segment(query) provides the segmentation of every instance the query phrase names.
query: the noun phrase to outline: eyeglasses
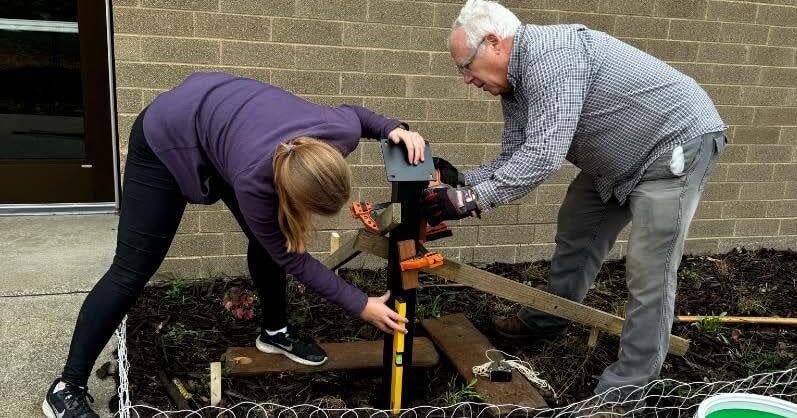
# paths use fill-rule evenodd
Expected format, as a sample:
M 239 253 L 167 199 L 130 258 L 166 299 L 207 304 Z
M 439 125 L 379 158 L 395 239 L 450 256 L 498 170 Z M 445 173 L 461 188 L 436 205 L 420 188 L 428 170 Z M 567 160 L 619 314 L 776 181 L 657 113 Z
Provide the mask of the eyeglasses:
M 483 37 L 476 47 L 465 60 L 460 63 L 456 64 L 457 68 L 461 74 L 466 75 L 471 73 L 469 67 L 472 62 L 475 58 L 479 51 L 480 47 L 485 41 L 486 37 Z

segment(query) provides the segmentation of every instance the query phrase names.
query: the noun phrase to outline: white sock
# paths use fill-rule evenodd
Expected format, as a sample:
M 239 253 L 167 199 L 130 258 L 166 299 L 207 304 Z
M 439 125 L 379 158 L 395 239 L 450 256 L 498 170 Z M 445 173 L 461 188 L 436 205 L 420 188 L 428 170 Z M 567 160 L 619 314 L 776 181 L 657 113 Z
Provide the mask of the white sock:
M 265 330 L 268 336 L 273 336 L 279 333 L 287 333 L 287 326 L 275 331 Z
M 59 382 L 53 389 L 52 393 L 54 394 L 66 388 L 66 383 L 63 381 L 59 381 Z

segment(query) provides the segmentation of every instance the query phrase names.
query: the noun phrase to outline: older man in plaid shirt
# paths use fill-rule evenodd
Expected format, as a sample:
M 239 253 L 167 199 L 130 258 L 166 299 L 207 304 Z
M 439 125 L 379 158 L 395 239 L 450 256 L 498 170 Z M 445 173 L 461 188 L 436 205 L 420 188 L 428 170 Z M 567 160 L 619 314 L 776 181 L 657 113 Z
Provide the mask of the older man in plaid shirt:
M 658 376 L 667 351 L 673 318 L 676 276 L 689 226 L 710 173 L 727 142 L 723 133 L 726 127 L 709 97 L 694 80 L 646 53 L 601 32 L 580 25 L 524 26 L 509 10 L 493 1 L 468 0 L 454 24 L 449 41 L 450 54 L 466 82 L 501 98 L 505 122 L 501 154 L 477 169 L 459 174 L 453 167 L 442 174 L 448 185 L 425 190 L 426 212 L 432 223 L 469 216 L 521 198 L 555 172 L 566 159 L 582 170 L 570 186 L 559 212 L 549 283 L 550 291 L 575 301 L 582 301 L 621 230 L 631 221 L 626 277 L 629 297 L 619 359 L 605 370 L 597 385 L 596 394 L 628 385 L 642 386 Z M 550 337 L 562 331 L 567 321 L 525 308 L 517 316 L 495 319 L 496 331 L 508 337 Z M 621 396 L 628 388 L 611 392 Z

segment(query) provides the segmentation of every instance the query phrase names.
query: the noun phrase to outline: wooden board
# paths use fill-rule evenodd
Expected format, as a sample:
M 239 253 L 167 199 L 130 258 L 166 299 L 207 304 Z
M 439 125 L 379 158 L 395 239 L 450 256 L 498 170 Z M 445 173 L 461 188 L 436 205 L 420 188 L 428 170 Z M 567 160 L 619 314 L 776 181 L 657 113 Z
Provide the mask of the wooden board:
M 488 377 L 474 376 L 472 370 L 474 366 L 483 364 L 488 361 L 485 355 L 486 351 L 494 348 L 486 337 L 477 330 L 463 314 L 455 314 L 422 321 L 422 325 L 435 343 L 452 363 L 465 381 L 469 382 L 476 378 L 477 382 L 474 386 L 474 390 L 483 395 L 485 403 L 497 405 L 506 404 L 538 408 L 547 407 L 546 403 L 535 387 L 517 371 L 513 370 L 512 380 L 508 382 L 491 382 Z
M 531 307 L 547 313 L 605 331 L 610 334 L 619 336 L 622 330 L 624 319 L 618 316 L 575 302 L 480 269 L 462 264 L 447 258 L 443 266 L 433 269 L 424 269 L 425 272 L 501 297 L 505 299 Z M 359 240 L 355 246 L 359 250 L 385 258 L 387 257 L 387 238 L 374 235 L 367 239 Z M 676 355 L 683 356 L 689 348 L 689 340 L 671 335 L 670 341 L 669 352 Z
M 331 248 L 330 254 L 326 256 L 322 262 L 326 267 L 332 270 L 336 270 L 344 265 L 362 252 L 357 247 L 357 240 L 366 239 L 370 236 L 375 237 L 380 236 L 368 232 L 360 228 L 355 235 L 349 237 L 338 244 L 338 248 Z M 401 207 L 400 203 L 393 203 L 382 211 L 377 218 L 376 221 L 380 228 L 380 234 L 384 235 L 396 228 L 401 222 Z
M 248 376 L 282 372 L 303 373 L 308 373 L 338 370 L 367 369 L 377 369 L 383 367 L 383 340 L 377 341 L 363 341 L 344 343 L 332 343 L 320 344 L 329 355 L 329 360 L 321 366 L 308 366 L 295 363 L 283 355 L 262 353 L 254 347 L 229 347 L 222 357 L 230 376 Z M 432 367 L 438 364 L 439 356 L 433 344 L 428 338 L 418 337 L 413 340 L 413 367 Z
M 402 287 L 404 290 L 417 289 L 419 285 L 419 270 L 401 271 Z M 400 261 L 404 261 L 415 256 L 416 252 L 415 240 L 404 240 L 398 242 L 398 253 Z

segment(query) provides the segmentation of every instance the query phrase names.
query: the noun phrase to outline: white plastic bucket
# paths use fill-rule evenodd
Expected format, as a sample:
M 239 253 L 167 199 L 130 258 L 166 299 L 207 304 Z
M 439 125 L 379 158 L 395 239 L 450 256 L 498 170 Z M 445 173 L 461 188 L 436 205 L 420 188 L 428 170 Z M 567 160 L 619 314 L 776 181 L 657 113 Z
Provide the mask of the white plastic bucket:
M 727 410 L 747 410 L 751 416 L 755 416 L 756 412 L 773 414 L 778 417 L 787 418 L 797 418 L 797 405 L 787 401 L 772 397 L 752 394 L 734 393 L 716 395 L 706 399 L 699 406 L 695 418 L 711 418 L 711 414 Z

